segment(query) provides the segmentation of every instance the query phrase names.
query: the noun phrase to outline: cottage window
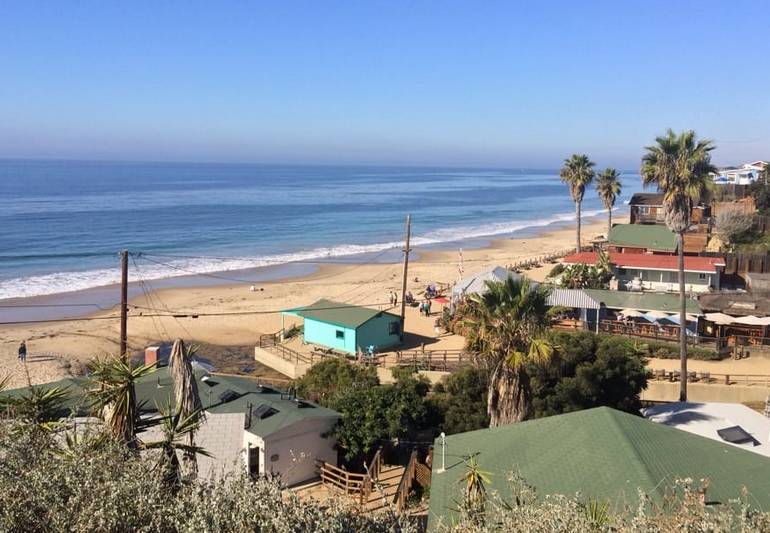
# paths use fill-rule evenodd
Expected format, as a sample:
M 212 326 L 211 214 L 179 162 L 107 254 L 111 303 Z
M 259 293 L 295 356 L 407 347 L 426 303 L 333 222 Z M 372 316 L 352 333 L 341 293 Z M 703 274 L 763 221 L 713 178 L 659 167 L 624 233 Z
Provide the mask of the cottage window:
M 336 338 L 339 339 L 344 339 L 345 337 L 344 330 L 336 330 Z
M 249 474 L 251 477 L 255 477 L 259 475 L 260 448 L 256 447 L 248 447 L 248 456 Z
M 650 209 L 649 206 L 640 206 L 639 209 L 639 213 L 643 215 L 647 215 L 650 213 Z
M 400 322 L 397 321 L 393 321 L 389 323 L 389 335 L 395 335 L 400 334 Z
M 706 280 L 707 278 L 707 274 L 705 273 L 699 273 L 698 278 L 700 280 Z

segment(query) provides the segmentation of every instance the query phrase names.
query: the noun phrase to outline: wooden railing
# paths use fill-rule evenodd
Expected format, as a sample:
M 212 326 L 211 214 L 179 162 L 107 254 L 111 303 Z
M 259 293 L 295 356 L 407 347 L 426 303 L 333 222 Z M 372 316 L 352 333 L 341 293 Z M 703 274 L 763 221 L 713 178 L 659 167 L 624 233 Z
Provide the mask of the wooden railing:
M 379 478 L 382 468 L 383 463 L 382 456 L 382 448 L 379 448 L 372 459 L 368 467 L 364 483 L 362 487 L 360 501 L 361 505 L 365 505 L 374 488 L 374 484 Z
M 368 474 L 361 474 L 346 471 L 323 461 L 318 462 L 320 478 L 324 484 L 331 485 L 341 490 L 346 494 L 361 494 Z
M 432 473 L 430 468 L 426 465 L 419 462 L 418 461 L 416 465 L 415 478 L 418 484 L 423 487 L 429 487 L 431 484 Z
M 707 372 L 696 372 L 692 371 L 688 373 L 688 382 L 723 385 L 733 385 L 756 386 L 764 387 L 770 389 L 770 375 L 753 374 L 730 374 Z M 651 372 L 653 379 L 676 382 L 680 381 L 680 372 L 676 370 L 672 371 L 660 370 L 652 370 Z
M 403 473 L 393 500 L 395 507 L 396 513 L 401 514 L 406 508 L 407 499 L 416 475 L 417 459 L 417 451 L 415 450 L 411 453 L 409 461 Z
M 474 354 L 463 350 L 454 349 L 454 350 L 447 349 L 445 350 L 415 350 L 397 351 L 395 361 L 386 356 L 378 359 L 382 366 L 386 367 L 391 366 L 412 366 L 421 370 L 447 370 L 459 368 L 472 362 L 474 358 Z

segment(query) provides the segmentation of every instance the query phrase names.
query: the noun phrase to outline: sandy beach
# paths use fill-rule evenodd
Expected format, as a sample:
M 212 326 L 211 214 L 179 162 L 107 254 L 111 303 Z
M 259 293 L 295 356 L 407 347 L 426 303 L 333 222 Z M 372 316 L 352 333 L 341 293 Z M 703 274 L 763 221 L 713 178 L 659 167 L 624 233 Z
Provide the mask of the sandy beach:
M 280 310 L 309 304 L 321 298 L 387 309 L 389 291 L 401 291 L 402 263 L 392 264 L 346 264 L 324 265 L 316 272 L 307 276 L 261 283 L 253 288 L 248 284 L 179 287 L 155 291 L 132 299 L 128 325 L 128 340 L 131 351 L 137 355 L 147 346 L 181 337 L 200 346 L 200 353 L 222 371 L 273 376 L 277 375 L 253 362 L 252 350 L 260 334 L 276 332 L 281 326 Z M 81 374 L 90 359 L 116 352 L 118 345 L 119 320 L 106 317 L 115 316 L 114 310 L 90 315 L 91 320 L 6 326 L 0 327 L 0 367 L 11 376 L 11 386 L 24 386 L 26 379 L 16 354 L 19 342 L 26 338 L 29 351 L 27 368 L 33 384 Z M 488 247 L 463 250 L 463 262 L 465 274 L 569 249 L 574 242 L 574 229 L 569 227 L 545 232 L 533 237 L 495 240 Z M 421 293 L 429 282 L 453 283 L 459 279 L 459 251 L 419 251 L 419 259 L 410 263 L 407 289 L 416 294 Z M 406 331 L 413 338 L 436 342 L 432 318 L 420 317 L 416 309 L 407 309 Z M 585 241 L 606 232 L 606 221 L 600 220 L 584 223 L 583 236 Z M 447 335 L 438 339 L 441 348 L 460 348 L 464 339 Z M 243 313 L 239 315 L 186 317 L 153 317 L 154 313 L 168 314 Z M 542 281 L 553 266 L 547 265 L 526 272 L 533 279 Z

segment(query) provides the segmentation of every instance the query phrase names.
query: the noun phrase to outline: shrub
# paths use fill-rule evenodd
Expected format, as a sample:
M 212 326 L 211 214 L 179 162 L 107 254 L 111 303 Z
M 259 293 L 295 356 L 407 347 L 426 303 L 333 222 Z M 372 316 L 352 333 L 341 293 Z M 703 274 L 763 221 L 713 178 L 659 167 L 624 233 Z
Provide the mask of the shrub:
M 565 265 L 561 263 L 557 263 L 551 270 L 548 275 L 549 278 L 553 278 L 558 276 L 564 271 L 565 267 Z

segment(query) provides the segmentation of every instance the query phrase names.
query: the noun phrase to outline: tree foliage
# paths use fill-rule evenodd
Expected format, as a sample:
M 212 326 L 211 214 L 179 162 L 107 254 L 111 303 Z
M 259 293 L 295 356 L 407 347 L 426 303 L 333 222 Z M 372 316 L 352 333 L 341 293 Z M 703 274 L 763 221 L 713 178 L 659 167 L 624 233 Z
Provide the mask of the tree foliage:
M 363 387 L 353 386 L 341 389 L 329 406 L 341 413 L 342 418 L 335 431 L 339 446 L 344 450 L 347 459 L 367 454 L 386 442 L 396 438 L 405 439 L 414 439 L 419 431 L 427 426 L 428 410 L 425 400 L 429 387 L 426 381 L 417 378 L 406 372 L 397 372 L 395 376 L 397 380 L 394 385 L 379 385 Z
M 488 388 L 488 376 L 486 371 L 477 367 L 469 366 L 452 373 L 434 387 L 433 396 L 430 400 L 435 405 L 435 409 L 443 415 L 440 424 L 441 430 L 447 434 L 451 434 L 474 430 L 490 426 L 486 399 Z
M 608 213 L 608 234 L 612 227 L 612 210 L 615 204 L 617 198 L 621 192 L 620 174 L 616 169 L 607 167 L 597 176 L 596 183 L 596 189 L 597 193 Z
M 380 385 L 375 368 L 353 365 L 341 358 L 327 358 L 311 367 L 305 375 L 296 382 L 298 396 L 309 399 L 322 405 L 328 407 L 335 403 L 337 396 L 352 389 L 368 389 Z
M 744 213 L 740 208 L 729 208 L 722 211 L 716 216 L 715 225 L 715 232 L 724 243 L 729 246 L 734 245 L 737 238 L 752 229 L 754 216 Z
M 576 209 L 576 252 L 580 252 L 581 246 L 581 206 L 586 187 L 593 181 L 595 174 L 594 169 L 595 163 L 590 160 L 586 154 L 574 154 L 564 161 L 564 165 L 560 171 L 560 177 L 562 181 L 568 185 L 571 197 L 575 203 Z
M 182 484 L 176 492 L 169 491 L 162 478 L 156 474 L 155 461 L 145 454 L 136 454 L 108 434 L 100 446 L 92 446 L 90 439 L 69 439 L 72 444 L 65 452 L 62 439 L 32 429 L 27 423 L 0 420 L 0 511 L 0 531 L 44 531 L 53 533 L 120 532 L 134 531 L 172 533 L 215 532 L 219 531 L 272 533 L 365 531 L 389 533 L 416 531 L 407 521 L 400 522 L 391 514 L 364 514 L 343 505 L 338 499 L 322 506 L 311 500 L 301 500 L 293 493 L 285 493 L 278 479 L 263 478 L 252 480 L 244 474 L 235 474 L 213 481 L 202 481 L 198 484 Z
M 534 417 L 548 416 L 600 406 L 606 406 L 636 414 L 641 407 L 639 395 L 647 385 L 646 361 L 631 340 L 615 337 L 599 337 L 587 331 L 575 334 L 563 333 L 552 333 L 549 340 L 562 348 L 559 368 L 531 366 Z

